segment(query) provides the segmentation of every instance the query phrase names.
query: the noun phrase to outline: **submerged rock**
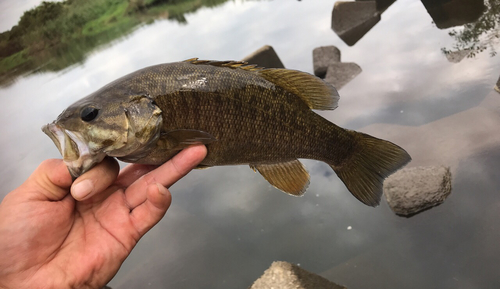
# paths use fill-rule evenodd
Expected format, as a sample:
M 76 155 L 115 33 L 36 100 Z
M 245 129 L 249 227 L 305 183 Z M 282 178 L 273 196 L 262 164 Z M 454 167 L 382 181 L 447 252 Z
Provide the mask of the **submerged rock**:
M 441 204 L 451 192 L 451 177 L 450 168 L 441 166 L 439 167 L 430 166 L 432 167 L 416 167 L 399 170 L 384 181 L 384 194 L 390 207 L 396 214 L 401 216 L 410 217 L 423 211 Z
M 345 287 L 338 285 L 320 276 L 310 272 L 290 263 L 281 261 L 274 261 L 259 279 L 257 279 L 249 289 L 272 289 L 270 288 L 279 289 L 347 289 Z
M 355 63 L 334 63 L 329 65 L 325 78 L 325 81 L 331 84 L 338 90 L 339 90 L 345 85 L 353 79 L 362 72 L 361 67 Z
M 500 93 L 500 78 L 499 78 L 494 88 L 496 91 Z
M 379 22 L 381 18 L 380 13 L 377 9 L 377 5 L 376 1 L 367 1 L 349 2 L 339 1 L 335 3 L 332 13 L 332 28 L 337 35 L 347 44 L 351 47 L 353 45 L 360 39 L 375 25 Z
M 314 74 L 320 78 L 324 78 L 327 72 L 327 69 L 329 65 L 340 62 L 341 56 L 340 50 L 334 46 L 325 46 L 321 47 L 318 47 L 313 50 L 313 64 Z
M 272 68 L 285 68 L 283 64 L 275 51 L 272 46 L 264 45 L 264 46 L 242 59 L 250 64 L 255 64 L 261 67 Z

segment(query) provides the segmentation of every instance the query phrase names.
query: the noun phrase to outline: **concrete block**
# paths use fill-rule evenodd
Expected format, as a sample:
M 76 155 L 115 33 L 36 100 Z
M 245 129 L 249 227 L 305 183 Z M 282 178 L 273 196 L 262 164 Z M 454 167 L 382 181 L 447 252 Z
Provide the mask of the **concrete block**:
M 338 90 L 339 90 L 345 85 L 353 79 L 362 72 L 361 67 L 355 63 L 333 63 L 328 67 L 327 72 L 325 77 L 325 81 L 331 84 Z
M 250 64 L 255 64 L 261 67 L 270 68 L 285 68 L 272 46 L 265 45 L 251 54 L 242 59 Z
M 353 45 L 360 39 L 374 26 L 381 20 L 380 13 L 377 9 L 377 5 L 376 1 L 347 2 L 343 1 L 337 1 L 334 6 L 332 13 L 332 28 L 337 35 L 347 44 L 351 47 Z
M 341 52 L 337 47 L 333 46 L 325 46 L 321 47 L 318 47 L 313 50 L 313 64 L 314 74 L 323 79 L 326 75 L 327 69 L 329 65 L 340 62 L 341 58 Z

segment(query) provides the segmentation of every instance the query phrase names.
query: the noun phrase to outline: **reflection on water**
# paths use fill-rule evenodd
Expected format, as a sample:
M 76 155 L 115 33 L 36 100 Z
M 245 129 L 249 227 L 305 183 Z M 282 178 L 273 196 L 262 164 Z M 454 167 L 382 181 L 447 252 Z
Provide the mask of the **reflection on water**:
M 292 262 L 350 288 L 500 288 L 495 263 L 500 257 L 498 218 L 500 200 L 498 196 L 500 134 L 500 101 L 493 87 L 499 78 L 500 57 L 481 53 L 451 64 L 440 51 L 441 47 L 453 47 L 455 40 L 448 35 L 451 30 L 437 29 L 421 1 L 396 1 L 385 10 L 382 19 L 351 48 L 330 30 L 333 1 L 228 1 L 212 9 L 202 8 L 184 15 L 187 25 L 174 21 L 156 21 L 148 25 L 138 26 L 125 38 L 95 52 L 60 73 L 47 72 L 21 77 L 11 85 L 0 89 L 3 112 L 0 116 L 1 146 L 0 155 L 1 197 L 20 184 L 41 161 L 50 157 L 60 157 L 55 145 L 39 130 L 42 125 L 52 120 L 71 103 L 123 75 L 149 65 L 197 57 L 204 59 L 240 59 L 266 44 L 272 45 L 285 67 L 313 73 L 312 52 L 315 47 L 334 45 L 342 51 L 342 62 L 356 62 L 364 71 L 340 90 L 341 101 L 334 112 L 320 112 L 323 116 L 341 126 L 353 128 L 394 142 L 407 149 L 414 159 L 410 166 L 443 164 L 451 167 L 453 178 L 453 192 L 444 204 L 407 220 L 395 216 L 385 203 L 375 209 L 364 206 L 351 196 L 326 164 L 312 161 L 303 161 L 311 174 L 311 185 L 303 198 L 291 198 L 270 187 L 265 181 L 246 166 L 220 167 L 194 172 L 172 187 L 173 203 L 163 220 L 141 240 L 110 284 L 111 288 L 247 288 L 275 259 Z M 56 64 L 62 55 L 52 55 Z
M 441 49 L 446 55 L 464 52 L 467 57 L 473 57 L 478 53 L 485 51 L 489 51 L 489 53 L 492 57 L 496 55 L 495 45 L 496 47 L 500 41 L 500 0 L 486 0 L 486 2 L 480 1 L 474 1 L 477 2 L 477 6 L 486 4 L 478 15 L 479 19 L 465 22 L 466 23 L 461 30 L 454 29 L 449 31 L 449 35 L 454 38 L 456 42 L 451 50 L 444 48 Z M 470 11 L 479 11 L 479 7 Z
M 436 25 L 439 29 L 443 29 L 466 24 L 468 23 L 475 22 L 483 13 L 485 9 L 484 0 L 457 0 L 453 1 L 447 0 L 421 0 Z
M 9 30 L 0 34 L 0 85 L 9 85 L 18 77 L 27 73 L 33 73 L 53 71 L 60 71 L 71 65 L 83 62 L 89 53 L 99 47 L 109 45 L 113 41 L 130 33 L 139 25 L 145 23 L 152 23 L 156 19 L 171 19 L 187 25 L 184 14 L 193 12 L 202 7 L 213 7 L 221 4 L 228 0 L 176 1 L 154 0 L 92 0 L 88 1 L 69 0 L 61 2 L 43 2 L 38 6 L 24 13 L 17 24 Z
M 495 45 L 499 43 L 500 33 L 500 0 L 454 0 L 421 0 L 437 28 L 442 29 L 464 25 L 462 29 L 453 29 L 447 33 L 456 41 L 452 49 L 443 48 L 441 49 L 451 62 L 459 62 L 466 57 L 473 57 L 478 53 L 489 50 L 491 56 L 496 55 Z M 354 45 L 380 21 L 382 13 L 395 1 L 378 1 L 337 1 L 332 11 L 332 29 L 344 42 L 350 46 Z

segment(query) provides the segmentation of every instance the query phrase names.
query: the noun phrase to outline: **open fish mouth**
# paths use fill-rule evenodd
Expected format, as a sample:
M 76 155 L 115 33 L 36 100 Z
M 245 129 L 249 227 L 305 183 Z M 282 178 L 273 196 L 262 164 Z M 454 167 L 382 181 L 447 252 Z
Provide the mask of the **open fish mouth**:
M 65 163 L 67 166 L 72 177 L 76 178 L 92 168 L 96 164 L 103 160 L 106 155 L 105 153 L 98 153 L 92 152 L 88 144 L 83 139 L 80 133 L 70 131 L 65 129 L 54 123 L 50 123 L 42 127 L 42 131 L 49 136 L 57 147 L 61 154 Z

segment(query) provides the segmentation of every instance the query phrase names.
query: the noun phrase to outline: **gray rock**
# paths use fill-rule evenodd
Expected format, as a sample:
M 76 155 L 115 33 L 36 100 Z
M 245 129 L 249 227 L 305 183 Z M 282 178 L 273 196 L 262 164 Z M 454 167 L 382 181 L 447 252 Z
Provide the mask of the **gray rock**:
M 421 0 L 436 25 L 440 29 L 444 29 L 456 26 L 460 26 L 465 24 L 474 22 L 482 15 L 486 8 L 484 4 L 484 0 Z
M 499 94 L 500 92 L 500 78 L 499 78 L 494 88 Z
M 347 289 L 345 287 L 338 285 L 320 276 L 310 272 L 290 263 L 281 261 L 274 261 L 259 279 L 257 279 L 249 289 Z
M 340 50 L 334 46 L 325 46 L 321 47 L 318 47 L 313 50 L 313 64 L 314 74 L 320 78 L 324 78 L 326 74 L 328 66 L 332 64 L 340 62 L 341 56 Z
M 340 89 L 349 82 L 362 72 L 362 69 L 355 63 L 334 63 L 329 65 L 325 78 L 325 81 L 331 84 L 338 90 Z
M 384 181 L 384 194 L 390 207 L 396 214 L 401 216 L 410 217 L 423 211 L 441 204 L 451 192 L 451 175 L 449 167 L 439 167 L 432 166 L 428 167 L 416 167 L 399 170 Z
M 388 7 L 392 5 L 396 0 L 375 0 L 377 8 L 378 11 L 381 12 L 385 11 Z M 354 0 L 357 1 L 374 1 L 372 0 Z
M 242 59 L 250 64 L 255 64 L 261 67 L 272 68 L 285 68 L 272 46 L 265 45 L 251 54 Z
M 376 1 L 369 1 L 351 2 L 337 1 L 334 6 L 332 13 L 332 28 L 337 35 L 347 44 L 351 47 L 353 45 L 360 39 L 376 24 L 381 20 L 380 13 L 377 9 L 377 5 Z

